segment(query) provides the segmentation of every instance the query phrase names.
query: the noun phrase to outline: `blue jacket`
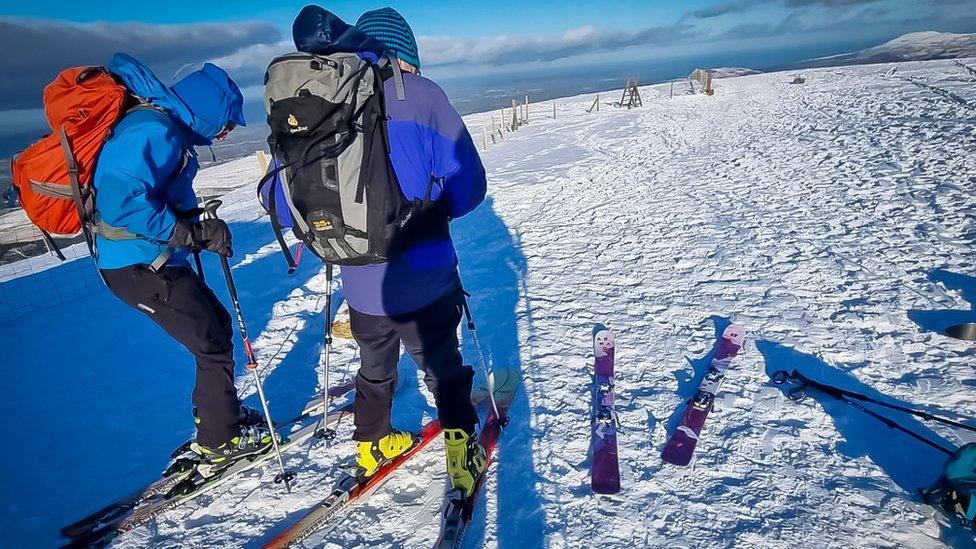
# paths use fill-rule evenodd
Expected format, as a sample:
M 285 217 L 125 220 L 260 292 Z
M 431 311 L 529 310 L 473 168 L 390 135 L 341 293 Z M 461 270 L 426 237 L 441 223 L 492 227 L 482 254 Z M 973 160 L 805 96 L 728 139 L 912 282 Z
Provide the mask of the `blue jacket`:
M 406 199 L 423 198 L 431 177 L 436 179 L 431 198 L 445 202 L 451 219 L 461 217 L 476 208 L 484 199 L 486 192 L 486 174 L 476 148 L 461 118 L 451 105 L 445 93 L 431 80 L 412 74 L 404 74 L 405 101 L 397 101 L 393 78 L 384 82 L 392 165 Z M 342 267 L 342 274 L 345 297 L 350 306 L 360 312 L 373 315 L 398 315 L 418 310 L 459 287 L 458 260 L 452 240 L 449 238 L 415 245 L 391 262 L 361 267 Z
M 432 199 L 444 201 L 451 218 L 461 217 L 476 208 L 484 199 L 486 192 L 485 170 L 469 133 L 444 92 L 433 82 L 418 75 L 404 74 L 405 101 L 397 101 L 393 78 L 385 81 L 385 96 L 392 164 L 406 199 L 422 198 L 432 177 L 436 180 L 432 195 Z M 452 240 L 446 239 L 414 245 L 391 262 L 361 267 L 342 267 L 344 293 L 349 306 L 362 313 L 373 315 L 398 315 L 418 310 L 459 287 L 458 260 Z M 298 51 L 323 54 L 333 51 L 358 51 L 362 57 L 375 60 L 380 44 L 320 7 L 308 6 L 301 11 L 293 26 L 293 37 Z
M 171 88 L 164 85 L 145 65 L 125 54 L 115 54 L 106 68 L 117 76 L 133 95 L 149 102 L 155 108 L 132 110 L 118 123 L 100 152 L 93 181 L 96 194 L 96 217 L 105 224 L 123 229 L 141 238 L 117 240 L 97 236 L 98 265 L 102 269 L 112 269 L 153 262 L 166 248 L 179 213 L 197 207 L 197 199 L 191 184 L 199 166 L 192 146 L 207 145 L 231 122 L 244 126 L 242 111 L 243 97 L 238 87 L 222 69 L 210 64 L 186 76 Z M 168 265 L 186 264 L 186 250 L 174 250 Z

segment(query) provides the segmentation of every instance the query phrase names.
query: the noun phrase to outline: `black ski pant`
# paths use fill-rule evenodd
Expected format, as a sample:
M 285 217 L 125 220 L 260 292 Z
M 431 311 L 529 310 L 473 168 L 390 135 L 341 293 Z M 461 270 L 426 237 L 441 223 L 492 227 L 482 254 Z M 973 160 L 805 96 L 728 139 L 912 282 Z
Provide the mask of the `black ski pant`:
M 144 313 L 191 353 L 196 358 L 196 384 L 191 398 L 198 418 L 197 431 L 197 442 L 208 447 L 217 447 L 240 433 L 238 425 L 240 404 L 234 383 L 234 370 L 231 316 L 212 291 L 189 267 L 165 267 L 154 273 L 146 265 L 135 265 L 118 269 L 106 269 L 101 271 L 110 290 L 126 304 Z
M 470 400 L 474 371 L 462 363 L 457 330 L 462 316 L 461 305 L 463 297 L 458 291 L 452 293 L 415 312 L 395 317 L 369 315 L 350 309 L 351 331 L 360 348 L 361 364 L 356 380 L 356 397 L 354 407 L 356 428 L 352 438 L 357 441 L 375 441 L 391 433 L 391 411 L 401 343 L 424 374 L 425 384 L 434 396 L 440 422 L 444 428 L 461 428 L 473 435 L 479 418 Z

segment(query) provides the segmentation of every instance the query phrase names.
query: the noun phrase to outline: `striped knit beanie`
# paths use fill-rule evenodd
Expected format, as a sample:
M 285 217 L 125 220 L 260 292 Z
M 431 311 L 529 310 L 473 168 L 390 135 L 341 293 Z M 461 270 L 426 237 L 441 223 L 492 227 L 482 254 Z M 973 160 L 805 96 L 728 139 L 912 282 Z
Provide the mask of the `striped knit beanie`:
M 387 7 L 364 13 L 357 21 L 356 26 L 359 30 L 380 42 L 394 55 L 419 69 L 420 61 L 416 39 L 411 28 L 405 19 L 395 9 Z

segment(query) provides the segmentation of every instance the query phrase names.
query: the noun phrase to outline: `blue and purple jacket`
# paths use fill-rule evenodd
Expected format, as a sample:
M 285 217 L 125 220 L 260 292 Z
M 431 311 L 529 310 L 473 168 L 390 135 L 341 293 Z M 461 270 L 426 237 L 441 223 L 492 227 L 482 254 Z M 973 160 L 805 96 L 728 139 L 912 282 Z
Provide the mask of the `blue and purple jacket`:
M 384 85 L 392 165 L 406 199 L 422 198 L 432 177 L 435 182 L 431 198 L 442 201 L 453 220 L 472 211 L 484 200 L 487 185 L 485 170 L 472 139 L 460 116 L 452 106 L 443 90 L 435 83 L 418 75 L 404 73 L 405 101 L 397 101 L 394 80 L 389 78 Z M 371 315 L 401 315 L 421 309 L 460 287 L 457 256 L 451 238 L 416 244 L 390 262 L 367 266 L 342 268 L 344 295 L 350 307 L 359 312 Z M 364 51 L 371 39 L 365 38 L 352 26 L 343 27 L 326 13 L 311 13 L 314 19 L 301 21 L 310 8 L 306 8 L 296 21 L 293 30 L 298 51 L 316 52 L 322 48 L 334 47 L 337 41 L 360 41 L 356 50 L 365 58 L 376 59 L 375 52 Z

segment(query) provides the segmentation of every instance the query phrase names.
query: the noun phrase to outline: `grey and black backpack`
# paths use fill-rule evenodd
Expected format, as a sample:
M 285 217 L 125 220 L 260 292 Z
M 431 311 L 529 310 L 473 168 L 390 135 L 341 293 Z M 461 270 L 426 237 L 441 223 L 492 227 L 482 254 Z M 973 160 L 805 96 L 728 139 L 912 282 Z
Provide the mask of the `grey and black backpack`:
M 442 206 L 430 200 L 430 190 L 423 199 L 407 200 L 403 194 L 390 160 L 383 81 L 394 77 L 398 101 L 405 99 L 402 75 L 394 59 L 385 56 L 376 64 L 353 53 L 334 53 L 325 55 L 297 52 L 275 58 L 267 68 L 265 98 L 270 134 L 268 140 L 275 164 L 259 184 L 258 193 L 270 215 L 277 239 L 293 269 L 294 263 L 283 237 L 281 219 L 290 219 L 293 233 L 305 246 L 324 261 L 335 265 L 367 265 L 387 261 L 415 242 L 448 236 L 448 216 Z

